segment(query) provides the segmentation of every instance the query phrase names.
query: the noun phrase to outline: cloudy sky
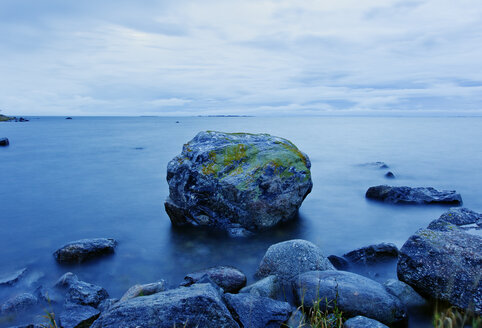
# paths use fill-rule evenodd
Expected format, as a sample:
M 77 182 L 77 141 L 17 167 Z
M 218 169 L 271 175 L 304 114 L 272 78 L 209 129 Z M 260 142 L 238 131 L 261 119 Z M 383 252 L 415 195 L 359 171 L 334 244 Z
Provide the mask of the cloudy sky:
M 469 112 L 482 113 L 482 2 L 478 0 L 293 0 L 194 1 L 112 0 L 0 0 L 0 108 L 4 114 L 39 115 L 185 115 L 218 114 L 280 115 L 329 113 L 339 111 L 428 111 Z

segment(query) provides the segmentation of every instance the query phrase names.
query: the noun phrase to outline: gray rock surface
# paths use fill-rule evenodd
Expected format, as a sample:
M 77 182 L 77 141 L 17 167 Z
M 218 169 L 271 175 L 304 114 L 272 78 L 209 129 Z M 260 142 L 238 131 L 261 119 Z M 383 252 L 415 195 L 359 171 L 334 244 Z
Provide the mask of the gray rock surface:
M 248 293 L 255 296 L 269 297 L 270 298 L 277 299 L 280 292 L 281 287 L 276 276 L 272 275 L 274 276 L 269 276 L 262 279 L 252 284 L 241 289 L 238 293 Z
M 459 229 L 463 230 L 463 226 L 471 225 L 475 227 L 480 229 L 482 226 L 482 214 L 476 212 L 466 208 L 450 208 L 447 212 L 443 213 L 438 219 L 431 222 L 427 228 L 432 230 L 449 231 Z
M 64 311 L 60 313 L 59 320 L 60 326 L 63 328 L 86 328 L 90 327 L 93 322 L 99 317 L 100 311 L 92 307 L 88 306 L 74 305 L 76 304 L 70 304 L 65 307 Z
M 231 294 L 227 293 L 223 297 L 228 308 L 231 312 L 234 319 L 241 323 L 241 327 L 260 328 L 279 328 L 281 324 L 288 320 L 292 312 L 292 308 L 288 303 L 274 300 L 269 298 L 251 295 L 249 294 Z
M 359 275 L 350 272 L 329 270 L 327 271 L 316 271 L 306 272 L 300 275 L 293 280 L 293 284 L 298 304 L 302 304 L 309 306 L 319 299 L 327 299 L 329 307 L 333 306 L 335 299 L 338 308 L 348 317 L 360 315 L 375 319 L 386 324 L 390 324 L 406 320 L 406 311 L 404 306 L 399 299 L 387 292 L 385 288 L 379 283 Z M 327 307 L 323 302 L 320 305 Z
M 240 235 L 239 228 L 250 231 L 265 230 L 279 223 L 295 218 L 299 207 L 312 188 L 312 183 L 310 169 L 311 165 L 308 156 L 299 151 L 293 143 L 285 139 L 264 134 L 230 133 L 208 131 L 199 133 L 191 141 L 184 145 L 182 153 L 169 162 L 167 173 L 170 194 L 164 205 L 173 225 L 209 226 L 228 231 L 235 229 L 235 234 Z
M 409 238 L 401 249 L 397 269 L 398 278 L 415 288 L 420 293 L 438 299 L 444 300 L 462 309 L 472 308 L 476 312 L 480 314 L 482 310 L 482 287 L 481 283 L 482 267 L 482 238 L 459 230 L 447 231 L 441 231 L 426 229 L 421 229 Z
M 399 252 L 397 246 L 391 243 L 381 243 L 364 247 L 351 251 L 342 256 L 352 263 L 364 263 L 362 264 L 374 263 L 382 261 L 389 259 L 396 259 Z
M 102 300 L 97 307 L 97 309 L 101 312 L 105 312 L 107 311 L 114 305 L 118 302 L 119 302 L 119 299 L 114 298 L 110 298 Z
M 20 312 L 25 312 L 30 308 L 38 303 L 38 299 L 33 294 L 27 293 L 23 293 L 13 297 L 9 299 L 4 303 L 2 305 L 0 309 L 3 316 L 4 315 Z
M 161 281 L 142 285 L 138 284 L 131 287 L 127 290 L 125 294 L 121 297 L 120 302 L 125 301 L 129 299 L 141 296 L 146 296 L 154 294 L 160 292 L 164 291 L 167 289 L 167 285 L 165 281 L 161 279 Z
M 270 246 L 261 261 L 256 274 L 260 277 L 266 277 L 270 275 L 275 275 L 279 277 L 283 280 L 288 280 L 297 275 L 304 272 L 318 270 L 333 270 L 335 269 L 329 260 L 323 254 L 320 248 L 314 244 L 308 241 L 299 239 L 295 239 L 278 243 Z
M 231 293 L 237 293 L 240 289 L 246 285 L 247 279 L 244 273 L 237 269 L 233 267 L 227 266 L 218 266 L 216 267 L 210 268 L 192 273 L 188 274 L 184 279 L 184 281 L 180 284 L 183 286 L 189 286 L 197 282 L 204 276 L 209 277 L 214 283 L 220 287 L 226 292 Z
M 79 280 L 77 276 L 69 272 L 63 275 L 56 284 L 57 287 L 62 287 L 67 288 L 67 297 L 66 297 L 69 302 L 81 305 L 85 305 L 95 307 L 97 307 L 101 301 L 108 298 L 109 296 L 106 290 L 99 286 Z
M 79 263 L 92 258 L 97 257 L 104 255 L 113 253 L 117 244 L 116 240 L 109 238 L 97 238 L 93 239 L 84 239 L 68 243 L 53 253 L 56 260 L 60 263 Z
M 389 279 L 383 284 L 387 291 L 393 295 L 400 299 L 403 304 L 408 307 L 413 307 L 422 306 L 427 303 L 425 299 L 415 291 L 412 287 L 405 283 L 401 281 L 394 279 Z
M 389 328 L 389 327 L 375 320 L 362 316 L 357 316 L 352 318 L 351 318 L 346 321 L 343 326 L 343 328 Z
M 345 258 L 334 255 L 331 255 L 327 257 L 332 264 L 337 270 L 343 270 L 347 271 L 350 265 L 346 259 Z
M 27 268 L 23 268 L 12 272 L 8 272 L 0 275 L 0 286 L 3 285 L 12 285 L 18 281 L 25 273 L 27 270 Z
M 139 297 L 115 304 L 111 309 L 101 315 L 93 324 L 91 328 L 119 328 L 150 327 L 162 328 L 183 327 L 190 328 L 198 327 L 239 328 L 239 326 L 233 318 L 223 302 L 220 295 L 215 288 L 208 284 L 195 284 L 189 287 L 183 287 L 143 297 Z
M 378 186 L 370 187 L 366 193 L 366 197 L 372 199 L 395 204 L 449 204 L 458 205 L 462 203 L 462 197 L 455 191 L 449 191 L 447 190 L 439 191 L 431 187 L 417 187 L 415 188 L 403 186 L 394 186 L 380 185 Z
M 6 138 L 2 137 L 4 138 L 0 138 L 0 146 L 8 146 L 9 144 L 9 140 L 10 139 Z

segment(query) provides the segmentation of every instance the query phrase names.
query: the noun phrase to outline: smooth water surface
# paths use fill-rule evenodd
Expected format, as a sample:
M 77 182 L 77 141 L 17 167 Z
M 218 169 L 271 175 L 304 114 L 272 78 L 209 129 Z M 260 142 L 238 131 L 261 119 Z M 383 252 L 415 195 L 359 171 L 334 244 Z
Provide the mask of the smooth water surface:
M 326 254 L 340 255 L 355 248 L 381 242 L 392 242 L 401 247 L 408 237 L 444 212 L 448 208 L 440 206 L 394 206 L 366 200 L 364 194 L 368 187 L 381 184 L 417 186 L 432 186 L 438 189 L 454 189 L 461 193 L 466 207 L 481 212 L 482 117 L 248 117 L 196 117 L 174 118 L 146 117 L 124 118 L 82 118 L 40 117 L 25 123 L 0 123 L 0 136 L 10 138 L 10 147 L 0 147 L 0 274 L 27 266 L 29 274 L 15 287 L 0 287 L 0 303 L 21 290 L 31 290 L 40 284 L 51 286 L 64 272 L 73 271 L 83 280 L 105 287 L 112 297 L 120 297 L 131 285 L 165 279 L 173 286 L 177 285 L 186 273 L 214 265 L 233 265 L 245 272 L 250 282 L 254 281 L 255 270 L 267 248 L 273 243 L 294 238 L 306 239 L 320 246 Z M 166 169 L 168 161 L 181 152 L 182 146 L 202 130 L 216 130 L 230 132 L 268 133 L 289 139 L 311 158 L 314 189 L 300 208 L 298 220 L 252 238 L 236 239 L 199 230 L 173 229 L 162 204 L 167 195 Z M 115 255 L 74 266 L 57 265 L 51 253 L 68 241 L 95 237 L 113 237 L 119 242 Z M 397 276 L 393 263 L 380 272 L 365 274 L 380 281 Z M 394 180 L 385 179 L 386 170 L 359 164 L 384 160 L 396 176 Z M 410 326 L 429 326 L 428 322 L 412 320 Z M 0 327 L 12 324 L 1 319 Z

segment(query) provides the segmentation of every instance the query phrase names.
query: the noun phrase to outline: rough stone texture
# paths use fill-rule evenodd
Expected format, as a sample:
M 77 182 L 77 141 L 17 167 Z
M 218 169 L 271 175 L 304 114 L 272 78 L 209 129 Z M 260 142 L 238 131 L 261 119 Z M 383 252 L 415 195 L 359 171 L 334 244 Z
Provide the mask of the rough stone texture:
M 258 268 L 257 273 L 258 277 L 265 277 L 271 275 L 275 275 L 284 280 L 288 280 L 297 275 L 306 271 L 325 270 L 333 270 L 335 269 L 329 260 L 323 254 L 319 247 L 308 241 L 299 239 L 295 239 L 275 244 L 270 246 L 264 256 Z
M 117 244 L 114 239 L 106 238 L 96 238 L 94 239 L 84 239 L 68 243 L 56 251 L 53 254 L 56 259 L 59 263 L 79 263 L 92 258 L 104 255 L 113 253 L 115 248 Z
M 72 304 L 66 306 L 64 311 L 60 313 L 59 320 L 60 326 L 63 328 L 89 328 L 94 321 L 99 317 L 100 311 L 92 307 L 88 306 L 84 306 Z
M 81 305 L 86 305 L 94 307 L 97 307 L 101 301 L 108 298 L 109 296 L 106 290 L 102 287 L 79 280 L 77 276 L 69 272 L 65 274 L 60 278 L 56 284 L 57 287 L 68 287 L 67 300 L 73 303 Z
M 27 268 L 23 268 L 21 269 L 13 272 L 9 272 L 5 274 L 0 275 L 0 286 L 3 285 L 12 285 L 18 281 L 25 273 L 27 270 Z
M 240 228 L 250 231 L 265 230 L 279 223 L 295 218 L 299 207 L 312 188 L 309 158 L 292 143 L 285 139 L 264 134 L 230 133 L 208 131 L 198 133 L 193 140 L 184 145 L 182 153 L 168 163 L 167 178 L 170 194 L 165 203 L 166 211 L 174 225 L 209 226 L 228 231 L 235 228 L 235 234 L 239 234 Z
M 366 197 L 369 198 L 395 204 L 449 204 L 458 205 L 462 203 L 462 197 L 455 191 L 439 191 L 431 187 L 417 187 L 415 188 L 403 186 L 393 186 L 382 185 L 369 188 L 366 193 Z
M 291 306 L 287 303 L 274 300 L 264 297 L 256 296 L 248 294 L 225 294 L 223 298 L 234 319 L 238 321 L 242 327 L 257 328 L 279 328 L 281 324 L 288 320 L 292 311 Z
M 461 226 L 468 225 L 476 225 L 481 226 L 482 214 L 478 213 L 466 208 L 450 208 L 447 212 L 443 213 L 438 219 L 431 222 L 427 228 L 432 230 L 449 231 L 457 229 Z
M 154 294 L 160 292 L 164 291 L 167 289 L 167 285 L 165 281 L 161 280 L 162 281 L 146 284 L 140 285 L 138 284 L 131 287 L 127 290 L 125 294 L 121 297 L 120 302 L 125 301 L 129 299 L 141 296 L 146 296 Z
M 9 144 L 9 139 L 7 138 L 0 138 L 0 146 L 8 146 Z
M 358 316 L 349 319 L 344 323 L 343 328 L 389 328 L 389 327 L 375 320 L 362 316 Z
M 328 306 L 332 306 L 335 300 L 339 309 L 348 317 L 352 316 L 361 315 L 372 318 L 387 324 L 391 324 L 405 320 L 406 316 L 405 308 L 398 298 L 387 292 L 383 286 L 377 282 L 353 273 L 342 271 L 316 271 L 306 272 L 300 275 L 293 280 L 293 285 L 297 298 L 298 305 L 302 303 L 306 306 L 313 304 L 313 302 L 319 299 L 323 300 L 326 298 L 329 303 Z M 322 301 L 320 305 L 326 305 Z
M 38 298 L 33 295 L 29 293 L 23 293 L 18 295 L 7 300 L 1 307 L 1 313 L 6 315 L 7 314 L 19 312 L 25 312 L 31 307 L 38 303 Z
M 347 260 L 353 263 L 363 263 L 363 264 L 380 262 L 389 259 L 393 259 L 398 257 L 399 252 L 397 246 L 391 243 L 381 243 L 356 249 L 343 255 Z
M 227 266 L 218 266 L 216 267 L 210 268 L 189 274 L 184 278 L 184 282 L 181 283 L 182 286 L 189 286 L 197 282 L 204 276 L 209 277 L 214 283 L 220 287 L 226 292 L 231 293 L 237 293 L 240 289 L 246 285 L 247 279 L 245 275 L 239 270 L 233 267 Z
M 35 289 L 34 294 L 39 300 L 46 303 L 51 304 L 59 303 L 63 301 L 63 295 L 61 295 L 58 291 L 58 290 L 51 288 L 47 288 L 43 286 L 40 286 Z
M 97 308 L 100 312 L 105 312 L 107 311 L 114 305 L 118 302 L 119 302 L 119 299 L 113 298 L 109 298 L 100 302 Z
M 233 318 L 221 299 L 220 294 L 209 284 L 196 284 L 189 287 L 183 287 L 143 297 L 139 297 L 115 304 L 111 309 L 104 313 L 93 323 L 92 328 L 116 328 L 151 327 L 163 328 L 182 327 L 190 328 L 199 327 L 239 328 L 239 326 Z
M 349 268 L 349 264 L 347 260 L 342 257 L 340 257 L 335 255 L 332 255 L 328 256 L 328 258 L 329 260 L 336 269 L 341 270 L 345 270 L 345 271 Z
M 413 287 L 422 294 L 446 301 L 462 309 L 471 308 L 476 312 L 480 314 L 482 310 L 482 286 L 480 282 L 482 273 L 482 238 L 459 230 L 449 231 L 439 231 L 427 229 L 421 229 L 409 238 L 401 249 L 397 269 L 398 278 Z
M 413 307 L 422 306 L 426 304 L 426 300 L 415 291 L 412 287 L 405 283 L 401 281 L 394 279 L 389 279 L 383 284 L 387 291 L 393 295 L 400 299 L 403 304 L 408 307 Z
M 281 287 L 278 283 L 278 278 L 275 276 L 268 276 L 252 284 L 241 289 L 238 293 L 248 293 L 255 296 L 269 297 L 270 298 L 277 299 L 280 292 Z

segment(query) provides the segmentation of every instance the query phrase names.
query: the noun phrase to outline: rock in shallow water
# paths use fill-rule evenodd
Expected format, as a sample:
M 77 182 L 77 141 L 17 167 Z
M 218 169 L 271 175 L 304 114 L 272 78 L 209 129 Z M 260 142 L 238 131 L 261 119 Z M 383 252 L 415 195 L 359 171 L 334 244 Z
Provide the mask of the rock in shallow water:
M 22 269 L 4 274 L 0 275 L 0 286 L 3 285 L 12 285 L 15 283 L 24 275 L 27 270 L 26 268 L 22 268 Z
M 345 315 L 350 316 L 363 315 L 377 320 L 387 324 L 390 324 L 406 320 L 406 311 L 404 306 L 399 299 L 387 292 L 383 286 L 377 282 L 353 273 L 342 271 L 326 270 L 328 271 L 314 271 L 306 272 L 293 279 L 293 285 L 296 295 L 298 304 L 303 304 L 310 307 L 316 300 L 321 300 L 320 305 L 322 309 L 326 306 L 325 299 L 329 302 L 329 306 L 333 306 L 333 302 L 336 300 L 337 306 Z
M 181 283 L 182 286 L 189 286 L 197 282 L 206 276 L 213 282 L 218 286 L 222 288 L 225 292 L 232 293 L 237 293 L 240 289 L 246 285 L 247 279 L 245 275 L 239 270 L 233 267 L 227 266 L 218 266 L 216 267 L 210 268 L 192 273 L 188 274 L 184 279 L 184 282 Z
M 181 327 L 191 328 L 198 327 L 239 328 L 239 326 L 233 318 L 223 302 L 220 295 L 216 289 L 209 284 L 196 284 L 189 287 L 182 287 L 148 296 L 134 298 L 126 301 L 117 303 L 94 322 L 91 328 L 117 328 L 152 327 L 164 328 Z
M 31 307 L 38 303 L 38 298 L 33 295 L 29 293 L 23 293 L 9 299 L 2 305 L 0 309 L 0 313 L 3 315 L 27 311 Z
M 102 287 L 79 280 L 77 276 L 70 272 L 63 275 L 55 285 L 60 288 L 65 287 L 68 289 L 67 295 L 67 299 L 69 302 L 81 305 L 86 305 L 94 307 L 98 306 L 100 302 L 108 298 L 109 296 L 106 290 Z
M 182 153 L 169 162 L 167 173 L 170 194 L 164 205 L 173 225 L 195 225 L 209 226 L 228 231 L 233 228 L 242 228 L 250 231 L 265 230 L 277 224 L 294 218 L 302 202 L 312 188 L 309 158 L 288 140 L 264 134 L 208 132 L 201 132 L 192 140 L 184 145 Z
M 89 259 L 107 254 L 113 253 L 117 243 L 114 239 L 108 238 L 97 238 L 93 239 L 84 239 L 68 243 L 56 251 L 53 254 L 56 259 L 59 263 L 79 263 Z
M 381 243 L 364 247 L 351 251 L 342 256 L 353 263 L 361 263 L 365 264 L 370 263 L 374 263 L 390 259 L 396 259 L 399 253 L 398 249 L 395 244 L 389 243 Z
M 165 281 L 161 279 L 161 281 L 142 285 L 138 284 L 131 287 L 127 290 L 125 294 L 121 297 L 120 302 L 122 302 L 135 297 L 152 295 L 153 294 L 164 291 L 167 289 L 167 285 Z
M 0 138 L 0 146 L 8 146 L 9 144 L 9 139 L 7 138 Z
M 447 190 L 439 191 L 431 187 L 417 187 L 415 188 L 403 186 L 393 186 L 382 185 L 369 188 L 366 193 L 366 197 L 369 198 L 395 204 L 449 204 L 458 205 L 462 203 L 462 197 L 455 191 L 449 191 Z

